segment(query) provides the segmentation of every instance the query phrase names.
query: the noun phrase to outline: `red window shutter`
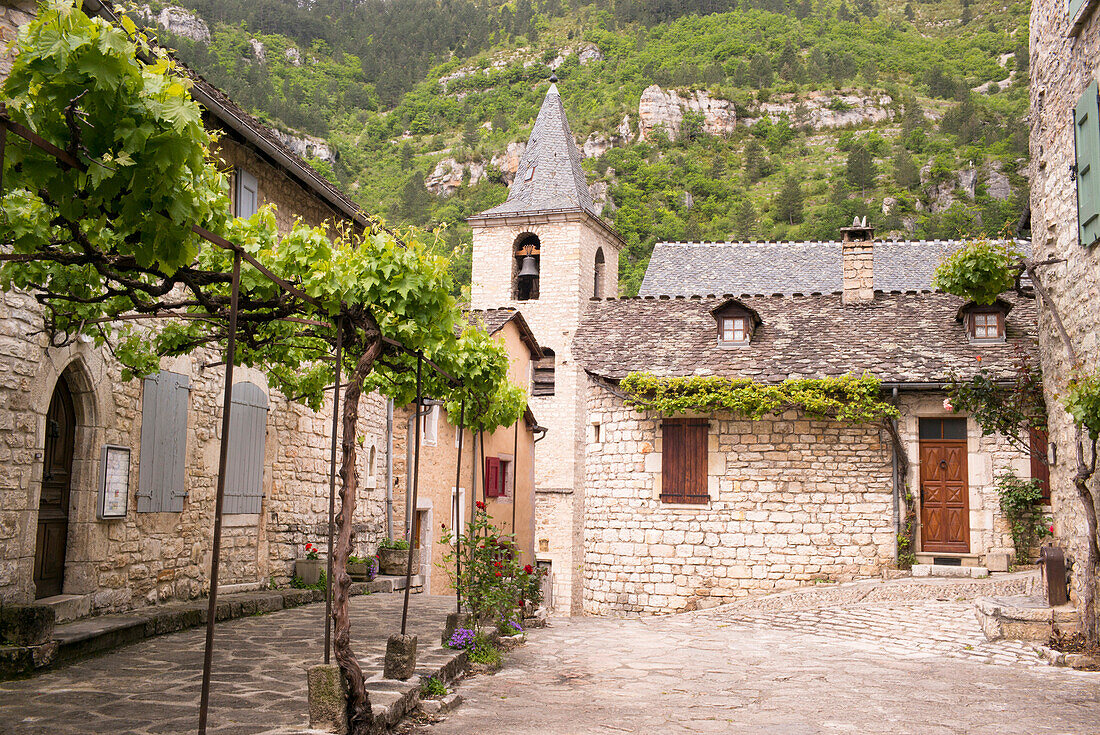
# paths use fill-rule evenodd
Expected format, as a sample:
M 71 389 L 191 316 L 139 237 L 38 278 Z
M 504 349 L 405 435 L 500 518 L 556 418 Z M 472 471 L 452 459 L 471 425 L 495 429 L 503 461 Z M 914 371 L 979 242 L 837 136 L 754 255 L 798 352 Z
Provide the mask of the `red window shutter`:
M 1049 467 L 1044 460 L 1048 455 L 1048 435 L 1046 431 L 1034 428 L 1029 430 L 1031 457 L 1031 478 L 1038 480 L 1042 488 L 1042 498 L 1045 503 L 1050 503 Z
M 500 460 L 496 457 L 488 457 L 485 461 L 485 471 L 484 475 L 485 483 L 484 493 L 485 497 L 500 497 Z
M 668 419 L 663 422 L 662 477 L 662 488 L 661 499 L 666 502 L 704 504 L 709 501 L 708 486 L 707 457 L 709 422 L 699 419 Z

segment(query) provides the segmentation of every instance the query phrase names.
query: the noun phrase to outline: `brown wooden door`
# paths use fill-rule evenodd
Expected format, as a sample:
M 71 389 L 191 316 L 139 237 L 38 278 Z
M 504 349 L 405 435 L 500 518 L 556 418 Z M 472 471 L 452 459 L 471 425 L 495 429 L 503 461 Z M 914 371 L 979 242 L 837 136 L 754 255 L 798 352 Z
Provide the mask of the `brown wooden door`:
M 34 572 L 34 581 L 38 598 L 60 594 L 62 590 L 66 548 L 75 430 L 75 415 L 72 398 L 66 383 L 63 378 L 58 382 L 47 413 L 42 488 L 39 507 Z
M 968 494 L 967 443 L 965 436 L 965 420 L 959 419 L 921 420 L 920 461 L 921 505 L 921 550 L 927 552 L 966 553 L 970 552 Z

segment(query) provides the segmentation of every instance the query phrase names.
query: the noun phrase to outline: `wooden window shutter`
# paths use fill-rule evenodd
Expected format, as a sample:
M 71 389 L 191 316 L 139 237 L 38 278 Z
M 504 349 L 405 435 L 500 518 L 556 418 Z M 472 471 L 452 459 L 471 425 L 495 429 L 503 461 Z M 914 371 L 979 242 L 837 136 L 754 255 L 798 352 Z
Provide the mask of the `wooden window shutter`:
M 145 379 L 143 384 L 141 440 L 136 511 L 141 512 L 182 512 L 187 494 L 185 467 L 189 393 L 189 376 L 170 372 L 161 372 Z
M 267 397 L 259 386 L 250 382 L 241 382 L 233 385 L 226 473 L 224 510 L 225 514 L 254 514 L 261 512 L 268 403 Z
M 1076 152 L 1077 190 L 1080 243 L 1087 247 L 1100 241 L 1100 97 L 1095 79 L 1088 86 L 1076 106 L 1074 114 L 1074 128 Z
M 500 461 L 498 457 L 487 457 L 485 461 L 485 468 L 484 479 L 485 483 L 484 494 L 485 497 L 499 497 L 501 488 Z
M 250 217 L 258 211 L 259 204 L 258 189 L 258 180 L 254 175 L 243 169 L 236 169 L 236 217 Z
M 707 460 L 709 422 L 702 419 L 666 419 L 662 425 L 663 438 L 662 459 L 662 487 L 661 500 L 665 502 L 703 504 L 709 502 Z

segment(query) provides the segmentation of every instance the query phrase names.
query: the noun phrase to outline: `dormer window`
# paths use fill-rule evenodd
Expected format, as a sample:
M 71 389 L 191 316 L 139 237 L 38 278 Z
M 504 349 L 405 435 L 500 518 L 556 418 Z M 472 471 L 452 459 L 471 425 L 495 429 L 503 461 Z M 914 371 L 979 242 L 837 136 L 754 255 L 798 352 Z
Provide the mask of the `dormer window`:
M 735 299 L 730 299 L 711 312 L 717 322 L 717 343 L 719 347 L 730 347 L 750 344 L 756 327 L 760 325 L 761 321 L 757 313 L 741 302 Z
M 978 344 L 984 344 L 1004 342 L 1006 338 L 1006 331 L 1005 326 L 1007 313 L 1012 308 L 1012 304 L 1002 299 L 999 299 L 991 305 L 978 305 L 972 302 L 963 306 L 955 319 L 966 327 L 970 342 Z

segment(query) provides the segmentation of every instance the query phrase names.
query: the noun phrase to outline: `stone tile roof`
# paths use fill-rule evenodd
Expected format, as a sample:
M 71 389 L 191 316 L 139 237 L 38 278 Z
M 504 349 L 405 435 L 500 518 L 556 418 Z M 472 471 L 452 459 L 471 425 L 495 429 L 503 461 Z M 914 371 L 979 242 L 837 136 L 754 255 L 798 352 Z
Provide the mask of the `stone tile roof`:
M 790 294 L 834 293 L 842 290 L 841 242 L 765 242 L 669 243 L 656 244 L 639 291 L 640 296 L 686 296 L 728 293 Z M 962 241 L 875 241 L 874 266 L 874 288 L 885 291 L 930 289 L 935 268 L 943 258 L 961 247 Z
M 507 323 L 514 322 L 519 332 L 521 339 L 528 348 L 532 359 L 539 359 L 543 358 L 543 352 L 525 319 L 519 311 L 513 308 L 499 308 L 480 310 L 469 310 L 464 313 L 464 318 L 468 324 L 476 326 L 484 326 L 490 335 L 496 335 Z
M 535 122 L 525 151 L 519 163 L 516 175 L 505 202 L 478 215 L 485 216 L 528 213 L 551 210 L 574 209 L 584 210 L 598 218 L 581 164 L 582 159 L 569 125 L 556 84 L 551 84 Z
M 1006 320 L 1007 343 L 971 345 L 963 326 L 955 320 L 963 299 L 938 292 L 876 293 L 874 301 L 864 305 L 843 306 L 841 295 L 738 297 L 743 304 L 759 313 L 762 321 L 747 347 L 718 347 L 716 321 L 710 312 L 731 297 L 647 298 L 589 301 L 574 341 L 573 352 L 578 362 L 587 372 L 617 380 L 636 370 L 664 376 L 719 375 L 774 383 L 789 378 L 810 378 L 869 373 L 888 383 L 943 383 L 954 373 L 969 378 L 981 364 L 1001 378 L 1013 377 L 1018 344 L 1034 359 L 1038 359 L 1035 345 L 1037 313 L 1034 301 L 1006 296 L 1014 305 Z

